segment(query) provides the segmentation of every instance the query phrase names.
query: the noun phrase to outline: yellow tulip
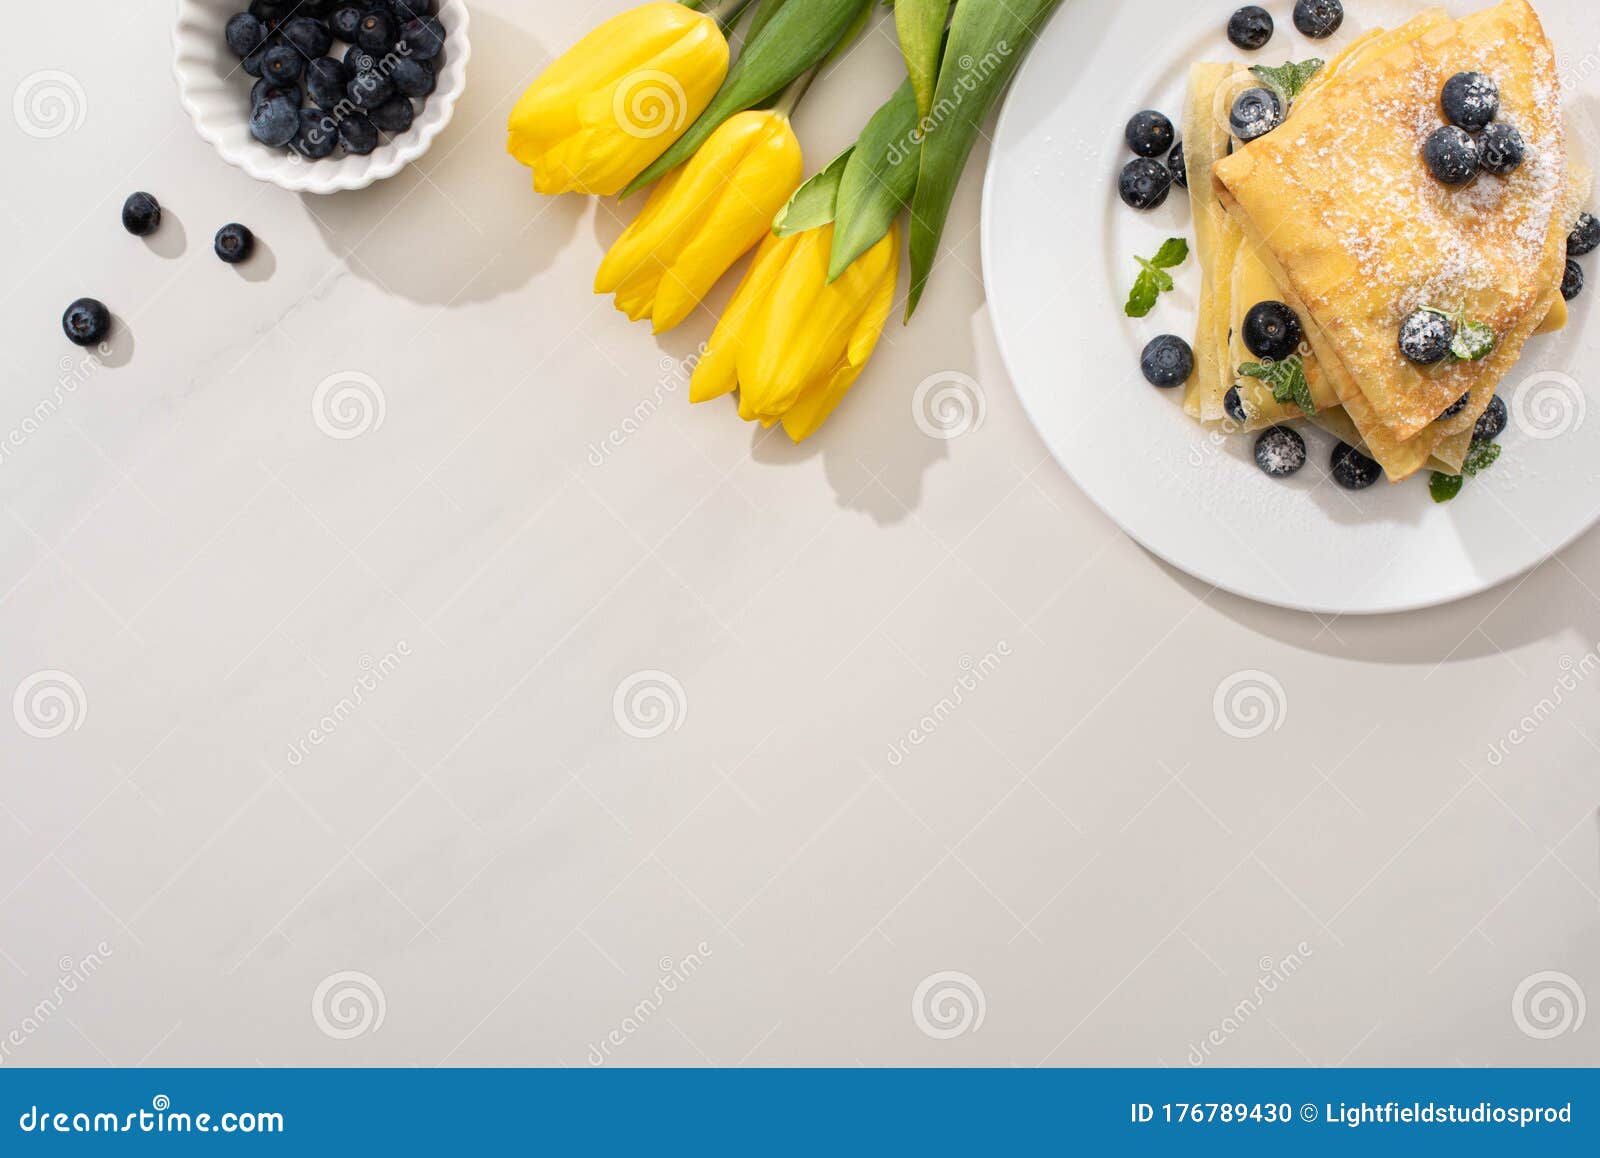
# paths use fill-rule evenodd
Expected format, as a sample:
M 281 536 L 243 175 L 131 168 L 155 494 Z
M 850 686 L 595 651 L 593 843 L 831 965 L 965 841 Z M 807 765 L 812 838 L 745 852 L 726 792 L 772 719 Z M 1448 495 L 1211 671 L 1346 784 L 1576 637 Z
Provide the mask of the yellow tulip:
M 661 155 L 706 108 L 728 72 L 729 50 L 724 35 L 713 17 L 668 0 L 657 0 L 622 13 L 601 24 L 550 65 L 518 101 L 509 119 L 508 152 L 534 171 L 534 188 L 541 193 L 581 192 L 612 196 Z
M 899 224 L 831 284 L 827 278 L 834 226 L 820 227 L 785 238 L 768 235 L 695 370 L 691 383 L 691 402 L 702 402 L 739 389 L 741 417 L 770 426 L 779 421 L 796 444 L 810 436 L 839 404 L 872 355 L 892 305 L 899 264 Z
M 616 307 L 635 321 L 650 315 L 656 333 L 666 332 L 681 323 L 730 267 L 768 232 L 773 219 L 800 184 L 803 173 L 802 150 L 786 115 L 775 111 L 747 111 L 725 121 L 687 163 L 662 178 L 642 212 L 616 241 L 597 272 L 595 293 L 614 293 Z

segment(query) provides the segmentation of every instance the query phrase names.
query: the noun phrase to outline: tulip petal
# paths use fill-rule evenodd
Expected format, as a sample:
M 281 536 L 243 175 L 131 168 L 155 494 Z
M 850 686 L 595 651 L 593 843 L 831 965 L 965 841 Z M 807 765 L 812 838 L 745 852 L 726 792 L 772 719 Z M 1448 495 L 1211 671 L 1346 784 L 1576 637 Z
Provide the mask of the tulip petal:
M 691 403 L 699 403 L 727 394 L 739 386 L 738 364 L 747 331 L 758 324 L 767 307 L 771 288 L 785 267 L 799 238 L 778 238 L 769 233 L 763 241 L 744 278 L 714 332 L 691 378 L 690 391 Z

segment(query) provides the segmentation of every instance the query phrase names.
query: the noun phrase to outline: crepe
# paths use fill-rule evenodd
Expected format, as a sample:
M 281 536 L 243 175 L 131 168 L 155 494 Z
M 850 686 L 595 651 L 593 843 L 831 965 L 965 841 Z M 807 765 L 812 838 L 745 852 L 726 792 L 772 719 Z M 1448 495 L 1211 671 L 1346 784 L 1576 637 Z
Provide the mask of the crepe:
M 1449 461 L 1463 455 L 1473 425 L 1530 336 L 1551 316 L 1562 260 L 1568 176 L 1554 55 L 1527 0 L 1509 0 L 1458 22 L 1432 11 L 1394 32 L 1369 36 L 1341 57 L 1301 96 L 1287 124 L 1214 164 L 1215 193 L 1303 323 L 1316 361 L 1373 454 L 1396 480 L 1419 469 L 1437 449 Z M 1501 91 L 1501 118 L 1518 126 L 1528 147 L 1522 167 L 1505 179 L 1486 174 L 1466 188 L 1452 189 L 1435 182 L 1421 158 L 1421 143 L 1442 121 L 1437 97 L 1448 76 L 1473 69 L 1493 76 Z M 1493 327 L 1498 347 L 1488 358 L 1426 370 L 1407 361 L 1395 341 L 1402 318 L 1424 305 L 1456 311 Z M 1467 410 L 1441 423 L 1441 413 L 1470 390 Z

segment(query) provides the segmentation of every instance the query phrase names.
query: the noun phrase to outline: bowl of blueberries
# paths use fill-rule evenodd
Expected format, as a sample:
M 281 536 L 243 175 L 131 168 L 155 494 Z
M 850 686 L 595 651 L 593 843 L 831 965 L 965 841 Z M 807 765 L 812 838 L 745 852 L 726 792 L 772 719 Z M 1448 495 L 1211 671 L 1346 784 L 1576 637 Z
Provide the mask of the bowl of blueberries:
M 200 133 L 226 161 L 254 177 L 291 191 L 322 194 L 359 189 L 391 176 L 422 156 L 450 120 L 465 83 L 469 55 L 467 6 L 461 0 L 178 0 L 174 67 L 182 103 Z

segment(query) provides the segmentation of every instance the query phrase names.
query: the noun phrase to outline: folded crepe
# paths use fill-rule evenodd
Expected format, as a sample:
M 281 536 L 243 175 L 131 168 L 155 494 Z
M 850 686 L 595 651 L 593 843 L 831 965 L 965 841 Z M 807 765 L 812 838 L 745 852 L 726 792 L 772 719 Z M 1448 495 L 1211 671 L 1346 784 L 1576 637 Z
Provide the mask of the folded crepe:
M 1272 286 L 1301 317 L 1312 355 L 1307 364 L 1332 390 L 1312 388 L 1318 403 L 1340 402 L 1367 450 L 1397 482 L 1436 457 L 1446 467 L 1458 468 L 1476 422 L 1531 335 L 1565 321 L 1558 290 L 1565 237 L 1586 183 L 1569 175 L 1555 58 L 1536 16 L 1525 0 L 1509 0 L 1460 21 L 1431 10 L 1400 29 L 1368 35 L 1328 66 L 1301 96 L 1284 126 L 1214 162 L 1212 192 L 1242 236 L 1234 260 L 1259 261 L 1265 272 L 1229 267 L 1224 291 L 1220 246 L 1206 265 L 1213 326 L 1201 340 L 1215 341 L 1218 312 L 1241 318 L 1251 295 Z M 1433 179 L 1421 157 L 1422 142 L 1443 122 L 1438 99 L 1445 80 L 1461 71 L 1481 71 L 1494 78 L 1501 91 L 1501 119 L 1517 126 L 1527 146 L 1526 160 L 1506 179 L 1484 173 L 1470 187 L 1448 188 Z M 1396 335 L 1405 316 L 1424 305 L 1460 313 L 1495 330 L 1497 349 L 1484 359 L 1432 368 L 1416 367 L 1399 352 Z M 1203 418 L 1210 395 L 1237 367 L 1236 340 L 1214 355 L 1222 374 L 1190 388 Z M 1470 391 L 1469 406 L 1448 420 L 1441 413 Z

